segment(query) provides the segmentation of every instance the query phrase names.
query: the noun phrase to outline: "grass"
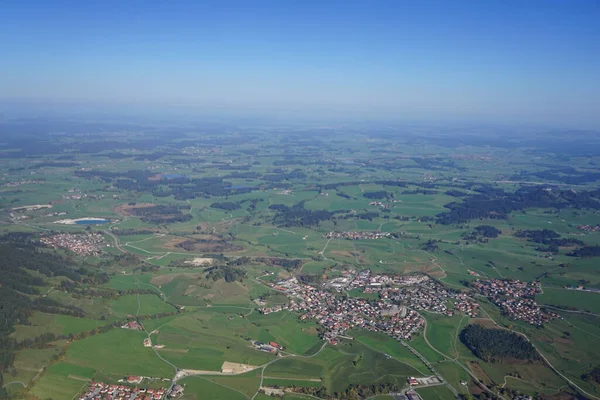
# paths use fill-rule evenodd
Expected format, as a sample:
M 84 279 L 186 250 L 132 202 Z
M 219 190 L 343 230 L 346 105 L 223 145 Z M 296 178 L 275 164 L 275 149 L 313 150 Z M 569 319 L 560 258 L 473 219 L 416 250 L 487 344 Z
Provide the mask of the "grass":
M 313 354 L 309 351 L 316 346 L 320 346 L 322 342 L 318 337 L 315 323 L 310 321 L 300 322 L 297 319 L 297 315 L 287 312 L 279 312 L 263 316 L 253 312 L 247 319 L 259 329 L 252 329 L 249 333 L 257 340 L 265 342 L 274 341 L 284 346 L 287 352 L 303 355 Z
M 310 360 L 291 358 L 286 358 L 268 366 L 265 370 L 265 375 L 271 377 L 282 378 L 309 379 L 320 379 L 324 373 L 324 366 L 322 363 Z
M 255 350 L 245 338 L 252 332 L 257 332 L 258 328 L 239 316 L 240 309 L 222 310 L 216 312 L 216 308 L 200 312 L 187 312 L 169 321 L 160 328 L 160 332 L 156 337 L 156 342 L 165 345 L 165 349 L 159 350 L 162 356 L 182 368 L 201 369 L 219 371 L 223 362 L 227 361 L 260 365 L 274 358 L 273 355 Z
M 218 376 L 208 378 L 213 382 L 234 389 L 244 393 L 248 396 L 252 396 L 257 392 L 260 385 L 260 371 L 259 370 L 255 371 L 252 371 L 245 374 L 234 376 Z
M 58 354 L 60 350 L 59 346 L 54 346 L 44 349 L 24 349 L 17 352 L 13 366 L 16 374 L 6 371 L 3 376 L 5 385 L 11 382 L 22 382 L 26 384 L 41 372 L 44 368 L 48 366 L 53 356 Z M 16 383 L 7 387 L 12 390 L 15 390 L 23 386 Z
M 44 333 L 53 333 L 56 335 L 69 335 L 91 330 L 97 327 L 109 324 L 109 321 L 105 321 L 85 318 L 80 318 L 64 315 L 56 315 L 39 312 L 35 312 L 29 321 L 30 325 L 18 325 L 12 336 L 21 339 L 37 337 Z
M 63 362 L 59 362 L 48 367 L 41 379 L 37 383 L 32 390 L 32 393 L 40 398 L 46 399 L 51 398 L 55 400 L 70 400 L 87 386 L 87 382 L 91 379 L 94 373 L 94 369 L 90 368 L 86 368 Z
M 421 360 L 416 357 L 412 352 L 403 346 L 396 340 L 382 333 L 379 333 L 361 330 L 354 333 L 351 335 L 357 340 L 369 347 L 392 356 L 402 362 L 414 368 L 415 370 L 415 375 L 430 375 L 430 371 Z
M 382 353 L 374 351 L 359 342 L 345 342 L 333 347 L 328 346 L 319 354 L 315 357 L 306 359 L 294 358 L 284 358 L 268 366 L 265 370 L 265 376 L 281 378 L 308 379 L 322 379 L 323 384 L 327 389 L 329 393 L 342 392 L 351 384 L 374 384 L 386 382 L 403 386 L 407 378 L 415 374 L 414 368 L 393 359 L 386 358 Z
M 455 397 L 451 390 L 445 386 L 441 385 L 439 386 L 435 386 L 417 389 L 416 391 L 423 400 L 446 400 L 455 399 Z
M 411 341 L 408 344 L 424 357 L 431 363 L 439 362 L 445 359 L 445 358 L 434 350 L 426 343 L 421 335 L 417 335 L 412 337 Z
M 121 377 L 127 375 L 139 375 L 155 377 L 171 377 L 173 373 L 173 368 L 157 357 L 151 349 L 143 346 L 143 340 L 147 335 L 142 332 L 116 328 L 106 333 L 95 335 L 72 343 L 66 356 L 66 361 L 74 365 L 85 368 L 93 368 L 100 372 Z
M 460 366 L 453 362 L 443 362 L 435 365 L 434 367 L 438 373 L 439 373 L 447 380 L 450 385 L 460 392 L 464 393 L 468 392 L 467 388 L 461 385 L 460 382 L 469 382 L 471 379 L 468 373 L 460 367 Z
M 263 382 L 263 386 L 270 386 L 293 387 L 293 386 L 300 387 L 318 387 L 322 386 L 322 382 L 318 381 L 302 379 L 296 379 L 274 378 L 265 378 Z
M 223 252 L 228 256 L 258 256 L 301 257 L 307 260 L 301 273 L 334 276 L 345 266 L 398 274 L 422 271 L 441 277 L 444 272 L 428 259 L 433 255 L 447 274 L 442 280 L 450 285 L 461 285 L 460 280 L 471 279 L 468 269 L 490 278 L 541 279 L 545 292 L 536 299 L 541 303 L 600 312 L 597 294 L 561 290 L 561 285 L 575 285 L 583 279 L 589 287 L 600 287 L 596 259 L 583 260 L 565 256 L 565 249 L 551 259 L 542 257 L 531 244 L 512 236 L 513 230 L 552 228 L 565 237 L 579 237 L 588 244 L 600 243 L 600 236 L 576 231 L 577 224 L 600 224 L 600 216 L 586 210 L 563 209 L 556 215 L 535 209 L 514 213 L 504 220 L 474 221 L 457 226 L 442 226 L 415 219 L 401 221 L 396 216 L 433 216 L 445 210 L 444 204 L 462 200 L 442 194 L 455 185 L 435 171 L 438 194 L 428 195 L 403 193 L 420 187 L 409 182 L 422 183 L 423 174 L 433 172 L 414 160 L 397 156 L 397 151 L 422 154 L 422 143 L 379 139 L 366 145 L 361 133 L 342 140 L 323 138 L 328 157 L 346 159 L 349 163 L 338 163 L 334 174 L 324 162 L 315 170 L 293 162 L 284 168 L 302 168 L 309 177 L 302 181 L 290 180 L 292 195 L 279 195 L 272 188 L 229 197 L 231 202 L 260 198 L 254 214 L 246 210 L 247 203 L 231 214 L 204 208 L 225 198 L 190 198 L 192 221 L 156 226 L 130 217 L 115 226 L 124 228 L 160 230 L 166 236 L 136 235 L 120 238 L 144 260 L 150 255 L 171 254 L 147 261 L 161 267 L 158 271 L 132 275 L 133 265 L 112 264 L 110 281 L 103 286 L 117 290 L 151 289 L 158 285 L 169 301 L 186 306 L 186 312 L 171 317 L 144 320 L 147 329 L 161 329 L 152 341 L 166 345 L 160 354 L 180 367 L 219 370 L 223 361 L 244 362 L 259 365 L 274 359 L 272 355 L 251 349 L 248 339 L 279 342 L 288 352 L 302 356 L 316 353 L 322 345 L 313 322 L 299 323 L 295 314 L 283 312 L 261 317 L 250 300 L 270 291 L 249 279 L 242 283 L 206 282 L 199 270 L 169 267 L 169 262 L 192 256 L 191 252 L 172 248 L 172 238 L 190 237 L 200 223 L 203 233 L 214 231 L 215 236 L 236 235 L 232 243 L 244 247 L 240 252 Z M 362 332 L 354 334 L 358 341 L 328 347 L 315 358 L 289 357 L 268 366 L 269 382 L 324 384 L 330 392 L 344 390 L 349 383 L 403 382 L 405 375 L 430 374 L 420 361 L 397 342 L 383 335 Z M 50 367 L 37 393 L 62 398 L 61 390 L 72 391 L 81 382 L 68 377 L 69 368 L 77 368 L 85 377 L 91 368 L 95 375 L 115 379 L 130 373 L 171 377 L 174 371 L 141 343 L 145 334 L 119 329 L 73 342 L 60 368 Z M 7 172 L 11 180 L 44 178 L 44 184 L 19 186 L 19 192 L 3 189 L 3 206 L 53 202 L 55 211 L 64 211 L 73 216 L 100 215 L 114 217 L 114 206 L 132 201 L 184 205 L 183 201 L 121 190 L 116 201 L 104 182 L 77 178 L 65 168 L 45 168 L 40 171 L 28 168 Z M 564 318 L 539 329 L 501 317 L 495 307 L 484 306 L 500 323 L 526 333 L 559 370 L 587 390 L 595 390 L 579 377 L 599 360 L 600 323 L 596 317 L 562 313 Z M 18 326 L 14 336 L 20 339 L 48 332 L 67 334 L 89 330 L 130 314 L 153 314 L 174 310 L 154 295 L 125 296 L 115 300 L 76 298 L 54 289 L 48 297 L 86 310 L 88 318 L 34 313 L 31 326 Z M 487 154 L 494 162 L 455 158 L 442 175 L 459 176 L 455 165 L 463 168 L 460 179 L 493 180 L 498 173 L 509 177 L 519 170 L 539 169 L 521 149 L 501 150 L 466 145 L 450 149 L 434 143 L 428 144 L 427 155 Z M 304 199 L 306 209 L 377 211 L 380 215 L 371 221 L 349 218 L 322 222 L 319 226 L 279 228 L 272 225 L 271 203 L 291 206 Z M 519 372 L 531 385 L 510 378 L 506 386 L 549 393 L 564 384 L 544 367 L 503 363 L 479 365 L 484 378 L 501 385 L 507 372 Z M 476 358 L 456 338 L 456 332 L 463 324 L 460 316 L 449 318 L 427 313 L 427 337 L 435 349 L 466 364 Z M 237 398 L 239 390 L 251 396 L 257 387 L 257 374 L 237 377 L 191 378 L 186 395 L 190 398 Z M 286 160 L 297 149 L 273 136 L 271 148 L 251 141 L 235 144 L 236 162 L 252 164 L 251 170 L 261 174 L 274 172 L 284 147 Z M 171 154 L 154 163 L 160 170 L 178 172 L 194 178 L 228 174 L 211 161 L 221 161 L 231 150 L 224 141 L 221 154 L 203 154 L 202 169 L 175 164 Z M 322 258 L 318 254 L 328 241 L 322 236 L 329 230 L 358 230 L 404 231 L 421 239 L 330 241 Z M 58 348 L 19 351 L 15 364 L 16 376 L 4 375 L 5 379 L 29 380 L 47 363 Z M 409 343 L 455 386 L 470 377 L 454 363 L 447 362 L 418 335 Z M 73 153 L 82 166 L 112 171 L 147 169 L 149 163 L 131 158 L 119 160 Z M 464 243 L 460 236 L 483 223 L 501 228 L 503 235 L 486 243 Z M 390 214 L 370 205 L 363 192 L 384 190 L 402 202 L 394 203 Z M 54 226 L 44 212 L 31 212 L 27 223 L 41 228 L 80 232 L 84 227 Z M 105 198 L 54 202 L 73 186 Z M 362 183 L 329 190 L 327 197 L 305 187 L 354 180 Z M 253 265 L 245 266 L 250 277 L 261 275 L 265 268 L 277 273 L 266 280 L 289 276 L 282 269 Z M 425 400 L 448 396 L 443 386 L 419 390 Z M 420 250 L 420 244 L 429 239 L 442 240 L 439 251 L 431 255 Z M 406 179 L 408 188 L 371 184 L 374 179 Z M 264 179 L 226 179 L 237 184 L 266 188 Z M 591 160 L 572 157 L 563 162 L 592 169 Z M 303 163 L 323 159 L 316 149 L 301 155 Z M 10 159 L 11 167 L 29 167 L 30 160 Z M 26 226 L 5 225 L 3 231 L 30 230 Z M 297 377 L 312 379 L 324 378 L 322 382 L 293 381 Z M 176 275 L 169 281 L 150 283 L 169 274 Z M 269 303 L 285 301 L 280 295 L 273 295 Z M 86 260 L 91 266 L 101 260 L 103 256 Z M 367 169 L 360 164 L 365 159 L 374 160 Z M 342 191 L 353 197 L 349 200 L 335 194 Z M 376 163 L 392 161 L 386 168 L 378 168 Z M 512 191 L 519 186 L 495 185 Z M 558 268 L 560 263 L 569 263 L 569 267 Z M 387 359 L 382 352 L 401 361 Z M 368 296 L 352 291 L 353 296 Z M 227 221 L 239 217 L 233 225 Z M 487 261 L 495 261 L 496 270 Z M 552 162 L 563 163 L 553 156 Z
M 112 311 L 113 315 L 119 318 L 124 318 L 128 315 L 147 315 L 167 312 L 171 312 L 175 310 L 172 306 L 162 301 L 158 296 L 147 294 L 145 295 L 131 295 L 123 296 L 115 300 L 111 300 L 109 304 Z
M 433 347 L 450 358 L 456 357 L 456 348 L 455 346 L 458 341 L 457 336 L 458 331 L 465 325 L 467 319 L 458 314 L 451 317 L 437 314 L 428 313 L 424 314 L 427 320 L 427 338 Z
M 184 395 L 179 399 L 184 400 L 200 400 L 204 399 L 225 400 L 246 400 L 247 396 L 232 389 L 213 382 L 206 378 L 194 377 L 189 377 L 182 380 L 178 383 L 185 387 Z
M 242 283 L 236 281 L 228 283 L 222 279 L 217 281 L 191 279 L 190 277 L 180 276 L 165 284 L 161 288 L 167 296 L 169 300 L 177 304 L 186 305 L 204 305 L 208 304 L 217 305 L 237 305 L 246 306 L 252 304 L 248 297 L 249 287 L 257 285 L 250 281 L 246 281 Z
M 536 301 L 540 304 L 547 304 L 556 306 L 562 308 L 570 308 L 588 311 L 594 313 L 600 313 L 600 293 L 586 292 L 582 291 L 568 290 L 561 288 L 544 287 L 544 293 L 536 296 Z

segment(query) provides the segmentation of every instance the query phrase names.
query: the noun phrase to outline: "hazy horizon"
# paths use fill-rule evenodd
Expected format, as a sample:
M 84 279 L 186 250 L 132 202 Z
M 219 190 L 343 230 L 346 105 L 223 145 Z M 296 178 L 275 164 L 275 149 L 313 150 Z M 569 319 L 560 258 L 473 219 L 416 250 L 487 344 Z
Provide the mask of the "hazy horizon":
M 84 4 L 75 2 L 10 1 L 0 5 L 0 47 L 4 56 L 0 68 L 0 114 L 31 112 L 79 112 L 162 113 L 169 115 L 263 116 L 293 118 L 360 119 L 516 123 L 583 128 L 600 128 L 600 18 L 600 4 L 592 1 L 568 2 L 557 1 L 505 2 L 362 2 L 205 2 L 201 5 L 190 2 L 168 3 L 157 2 Z

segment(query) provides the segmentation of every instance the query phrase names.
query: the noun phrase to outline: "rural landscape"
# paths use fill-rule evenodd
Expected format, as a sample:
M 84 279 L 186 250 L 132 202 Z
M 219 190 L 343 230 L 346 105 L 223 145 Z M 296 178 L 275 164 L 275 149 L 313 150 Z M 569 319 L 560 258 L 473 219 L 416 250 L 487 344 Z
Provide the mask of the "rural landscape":
M 23 119 L 2 121 L 0 196 L 1 398 L 53 400 L 88 399 L 424 399 L 600 399 L 600 142 L 585 131 L 562 132 L 506 131 L 501 142 L 482 129 L 468 126 L 450 129 L 431 126 L 206 124 L 196 123 L 161 125 Z

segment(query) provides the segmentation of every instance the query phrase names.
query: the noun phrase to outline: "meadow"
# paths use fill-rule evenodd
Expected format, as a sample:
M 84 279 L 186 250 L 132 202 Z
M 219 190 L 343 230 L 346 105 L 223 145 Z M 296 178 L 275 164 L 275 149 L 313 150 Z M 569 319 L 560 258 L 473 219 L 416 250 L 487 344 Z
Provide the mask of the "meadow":
M 423 313 L 428 325 L 409 342 L 458 393 L 478 392 L 474 380 L 531 394 L 570 396 L 574 392 L 559 375 L 543 364 L 506 362 L 488 363 L 478 359 L 458 340 L 461 329 L 469 323 L 497 324 L 524 333 L 560 373 L 597 398 L 600 387 L 580 377 L 597 365 L 600 333 L 596 316 L 582 313 L 600 314 L 600 293 L 566 290 L 564 286 L 600 288 L 596 257 L 571 256 L 576 245 L 551 251 L 516 235 L 517 231 L 551 229 L 564 238 L 577 239 L 590 246 L 600 244 L 600 232 L 585 232 L 578 226 L 600 224 L 600 216 L 594 204 L 598 182 L 592 178 L 600 157 L 574 155 L 562 158 L 553 153 L 521 147 L 517 140 L 505 148 L 470 140 L 450 143 L 444 134 L 409 133 L 394 137 L 357 128 L 344 131 L 344 141 L 295 126 L 284 136 L 276 128 L 240 129 L 240 133 L 196 135 L 186 131 L 175 137 L 160 137 L 160 147 L 146 147 L 142 133 L 114 133 L 116 149 L 73 151 L 74 140 L 62 136 L 55 139 L 65 150 L 26 158 L 5 158 L 0 199 L 1 234 L 28 232 L 34 239 L 57 232 L 102 234 L 106 244 L 96 256 L 83 257 L 64 247 L 56 251 L 66 256 L 74 271 L 80 267 L 98 274 L 89 283 L 30 270 L 26 272 L 45 281 L 34 298 L 45 298 L 81 311 L 83 317 L 34 310 L 26 323 L 16 323 L 10 337 L 18 340 L 33 339 L 47 333 L 63 335 L 92 331 L 91 336 L 53 343 L 47 348 L 17 350 L 13 369 L 4 370 L 4 381 L 12 392 L 20 390 L 41 398 L 71 399 L 93 378 L 114 382 L 127 374 L 172 378 L 176 367 L 219 372 L 224 361 L 266 366 L 264 385 L 325 387 L 330 394 L 345 391 L 350 384 L 392 383 L 404 388 L 407 377 L 432 375 L 424 363 L 398 341 L 382 334 L 358 330 L 349 332 L 355 340 L 324 346 L 315 320 L 300 322 L 296 313 L 285 311 L 262 316 L 255 300 L 264 296 L 267 306 L 288 303 L 291 299 L 262 284 L 294 277 L 318 284 L 324 279 L 340 276 L 343 271 L 369 269 L 375 273 L 398 274 L 425 273 L 456 290 L 466 290 L 473 278 L 539 280 L 544 292 L 536 296 L 538 304 L 558 307 L 562 318 L 539 329 L 504 316 L 496 306 L 478 297 L 482 310 L 478 319 Z M 254 396 L 260 383 L 260 369 L 240 376 L 199 376 L 182 379 L 187 389 L 182 399 L 242 399 Z M 515 203 L 514 191 L 529 191 L 538 187 L 567 200 L 583 192 L 591 203 L 525 207 L 504 212 L 504 206 Z M 496 200 L 509 200 L 491 213 L 445 221 L 441 216 L 479 196 L 485 202 Z M 95 328 L 144 315 L 143 325 L 159 349 L 145 348 L 142 343 L 148 333 L 115 328 L 96 334 Z M 375 240 L 325 239 L 327 233 L 345 231 L 390 232 L 393 237 Z M 242 268 L 246 277 L 231 280 L 206 278 L 213 267 Z M 129 206 L 164 206 L 154 222 L 126 212 Z M 110 223 L 92 226 L 55 224 L 59 219 L 84 217 L 110 218 Z M 282 358 L 254 349 L 249 341 L 276 342 L 285 347 Z M 451 391 L 445 386 L 418 389 L 423 400 L 452 398 Z M 77 146 L 94 148 L 105 140 L 104 134 L 89 133 Z M 473 237 L 472 232 L 481 224 L 499 229 L 498 237 Z M 302 260 L 300 268 L 282 268 L 271 260 Z M 213 266 L 194 266 L 184 263 L 195 258 L 215 259 Z M 11 208 L 35 204 L 53 205 L 51 209 L 15 211 Z M 342 295 L 378 300 L 378 295 L 352 290 Z M 72 167 L 52 165 L 66 156 L 72 157 Z M 66 279 L 78 287 L 77 296 L 61 285 Z M 310 397 L 285 394 L 284 399 L 305 399 Z M 92 289 L 104 290 L 104 297 L 92 293 Z M 169 206 L 182 212 L 173 214 Z

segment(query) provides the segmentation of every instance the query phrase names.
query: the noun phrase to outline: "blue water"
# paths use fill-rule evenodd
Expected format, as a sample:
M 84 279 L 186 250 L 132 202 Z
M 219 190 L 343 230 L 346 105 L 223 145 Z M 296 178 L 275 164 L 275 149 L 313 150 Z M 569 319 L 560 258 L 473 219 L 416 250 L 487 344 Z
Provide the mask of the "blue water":
M 181 178 L 185 178 L 185 175 L 181 174 L 173 173 L 168 173 L 166 174 L 161 174 L 161 177 L 168 180 Z
M 109 222 L 108 220 L 104 219 L 90 219 L 92 218 L 89 219 L 76 221 L 75 223 L 79 225 L 86 225 L 99 224 L 103 224 Z
M 232 184 L 231 187 L 233 189 L 243 189 L 250 188 L 249 186 L 234 184 Z

